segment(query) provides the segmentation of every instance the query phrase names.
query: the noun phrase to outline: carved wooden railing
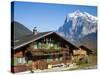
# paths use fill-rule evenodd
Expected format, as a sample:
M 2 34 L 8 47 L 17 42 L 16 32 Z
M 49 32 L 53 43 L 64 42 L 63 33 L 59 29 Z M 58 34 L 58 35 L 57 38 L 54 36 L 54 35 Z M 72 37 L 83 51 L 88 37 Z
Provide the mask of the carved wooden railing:
M 31 53 L 34 55 L 49 55 L 60 54 L 64 54 L 69 53 L 69 49 L 65 48 L 61 49 L 35 49 L 31 50 Z

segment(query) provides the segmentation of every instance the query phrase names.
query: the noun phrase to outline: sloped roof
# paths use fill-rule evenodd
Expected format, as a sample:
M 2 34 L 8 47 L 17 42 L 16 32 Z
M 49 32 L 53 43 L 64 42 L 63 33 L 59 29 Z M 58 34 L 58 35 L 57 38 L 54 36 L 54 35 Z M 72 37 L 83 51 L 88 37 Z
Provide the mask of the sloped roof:
M 78 48 L 81 48 L 91 53 L 94 51 L 90 49 L 83 45 L 82 45 Z
M 72 44 L 65 39 L 65 38 L 61 36 L 56 32 L 50 31 L 48 32 L 42 32 L 35 35 L 31 34 L 26 36 L 24 36 L 13 41 L 14 45 L 12 48 L 15 49 L 19 48 L 30 43 L 35 41 L 46 36 L 54 33 L 62 38 L 67 42 L 73 46 L 77 48 L 77 47 Z

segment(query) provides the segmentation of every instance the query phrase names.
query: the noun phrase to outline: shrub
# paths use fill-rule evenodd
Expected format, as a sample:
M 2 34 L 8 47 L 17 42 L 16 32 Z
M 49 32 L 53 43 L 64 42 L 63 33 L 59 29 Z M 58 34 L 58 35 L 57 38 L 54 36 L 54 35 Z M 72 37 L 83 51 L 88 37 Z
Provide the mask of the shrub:
M 77 65 L 83 64 L 87 64 L 88 63 L 88 59 L 86 58 L 81 58 L 77 61 Z

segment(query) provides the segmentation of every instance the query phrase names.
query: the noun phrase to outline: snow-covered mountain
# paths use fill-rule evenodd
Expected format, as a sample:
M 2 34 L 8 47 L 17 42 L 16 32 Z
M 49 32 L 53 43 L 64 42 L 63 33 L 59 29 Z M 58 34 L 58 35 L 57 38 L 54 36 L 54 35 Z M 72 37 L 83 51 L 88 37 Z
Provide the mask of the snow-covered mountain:
M 97 33 L 97 17 L 90 14 L 86 12 L 80 12 L 78 9 L 77 11 L 67 14 L 64 24 L 58 29 L 58 32 L 68 40 L 77 45 L 81 44 L 80 43 L 80 39 L 83 40 L 81 39 L 86 37 L 85 36 L 89 35 L 93 35 Z

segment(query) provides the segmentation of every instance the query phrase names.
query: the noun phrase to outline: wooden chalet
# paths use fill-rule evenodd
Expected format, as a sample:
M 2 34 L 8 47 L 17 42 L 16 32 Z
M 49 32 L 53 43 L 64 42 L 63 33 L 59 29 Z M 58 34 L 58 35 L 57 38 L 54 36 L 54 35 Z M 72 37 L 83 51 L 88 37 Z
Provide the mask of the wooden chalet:
M 11 66 L 12 64 L 11 70 L 13 73 L 17 72 L 28 71 L 26 70 L 37 69 L 43 69 L 50 68 L 50 65 L 59 64 L 61 63 L 66 64 L 71 62 L 72 49 L 73 50 L 78 48 L 61 36 L 56 32 L 51 31 L 47 32 L 43 32 L 39 33 L 35 31 L 33 31 L 33 34 L 30 34 L 16 39 L 12 41 L 11 50 L 12 53 L 11 54 L 12 59 Z

